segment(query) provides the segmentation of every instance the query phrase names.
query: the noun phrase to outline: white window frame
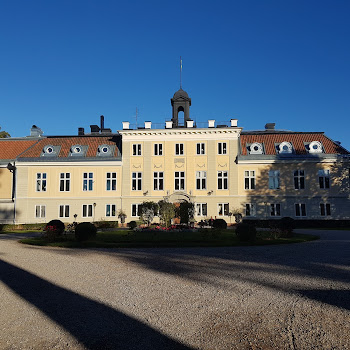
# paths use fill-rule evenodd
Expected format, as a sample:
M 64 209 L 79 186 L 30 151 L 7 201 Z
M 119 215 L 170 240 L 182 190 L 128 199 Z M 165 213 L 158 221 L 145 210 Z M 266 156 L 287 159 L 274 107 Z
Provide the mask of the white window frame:
M 158 191 L 163 191 L 164 189 L 164 172 L 162 171 L 160 172 L 153 172 L 153 190 Z
M 321 189 L 329 189 L 331 184 L 330 183 L 330 170 L 328 169 L 320 169 L 319 171 L 318 169 L 319 187 Z
M 86 218 L 93 217 L 93 205 L 91 204 L 83 204 L 82 207 L 82 217 Z M 85 214 L 84 216 L 84 212 L 85 210 Z
M 295 211 L 295 217 L 305 217 L 307 216 L 306 205 L 305 203 L 295 203 L 294 207 Z
M 138 144 L 132 144 L 132 155 L 135 156 L 141 156 L 142 154 L 142 146 L 139 142 Z
M 199 190 L 206 190 L 207 186 L 207 172 L 205 171 L 196 171 L 196 189 Z
M 218 216 L 222 217 L 225 216 L 229 216 L 229 203 L 218 203 L 217 206 L 218 211 L 216 212 L 218 212 Z
M 92 172 L 84 172 L 83 175 L 83 190 L 84 192 L 89 191 L 93 191 L 94 175 L 94 173 Z
M 131 205 L 131 217 L 138 217 L 140 216 L 139 213 L 140 215 L 139 211 L 141 204 L 139 203 L 134 204 L 136 203 L 132 204 Z M 137 215 L 134 215 L 135 214 Z
M 68 205 L 63 204 L 59 206 L 59 215 L 57 215 L 61 218 L 65 218 L 70 217 L 70 206 Z
M 203 143 L 197 143 L 196 146 L 196 154 L 199 155 L 204 155 L 206 154 L 205 149 L 205 143 L 201 142 Z
M 132 191 L 142 191 L 142 172 L 132 172 Z
M 70 192 L 70 179 L 71 181 L 70 173 L 65 172 L 61 172 L 63 173 L 60 173 L 60 186 L 59 191 L 62 192 Z
M 255 188 L 256 183 L 255 182 L 255 171 L 249 170 L 245 170 L 244 173 L 245 178 L 244 182 L 245 190 L 254 190 Z
M 115 172 L 107 172 L 106 175 L 106 191 L 116 191 L 117 189 L 117 173 Z
M 185 172 L 183 171 L 175 171 L 174 176 L 174 187 L 175 191 L 184 191 L 186 187 L 185 186 Z
M 305 189 L 305 171 L 303 170 L 296 170 L 293 172 L 294 178 L 294 189 L 298 190 L 301 189 Z
M 184 144 L 182 143 L 176 143 L 175 146 L 175 155 L 184 155 Z
M 207 216 L 207 203 L 196 203 L 195 206 L 195 214 L 196 216 L 205 217 Z
M 47 190 L 47 173 L 45 172 L 41 173 L 36 173 L 36 192 L 46 192 Z
M 228 190 L 228 171 L 218 171 L 217 174 L 217 182 L 218 190 Z
M 254 203 L 246 203 L 245 206 L 245 216 L 248 217 L 255 217 L 256 215 L 256 204 Z
M 218 153 L 216 154 L 221 155 L 226 155 L 227 153 L 227 142 L 218 142 L 218 150 L 217 148 Z
M 116 204 L 106 204 L 106 208 L 105 215 L 107 217 L 116 217 L 117 215 L 117 209 Z
M 46 216 L 46 205 L 35 205 L 35 210 L 34 214 L 35 218 L 45 218 Z
M 154 146 L 154 155 L 157 156 L 162 156 L 163 154 L 163 144 L 161 143 L 155 143 Z
M 331 210 L 332 212 L 331 205 L 330 203 L 320 203 L 320 216 L 325 217 L 327 216 L 331 216 Z
M 280 203 L 270 203 L 270 217 L 281 217 L 281 207 Z
M 280 171 L 278 170 L 270 170 L 268 174 L 269 175 L 268 184 L 268 188 L 271 189 L 280 189 Z

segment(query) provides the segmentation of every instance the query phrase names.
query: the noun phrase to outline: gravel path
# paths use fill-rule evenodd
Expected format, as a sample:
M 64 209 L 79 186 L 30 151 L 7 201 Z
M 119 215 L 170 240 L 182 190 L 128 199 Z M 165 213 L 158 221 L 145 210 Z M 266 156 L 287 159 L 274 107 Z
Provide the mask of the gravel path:
M 155 249 L 69 249 L 28 246 L 17 243 L 18 236 L 0 234 L 0 349 L 201 349 L 350 349 L 350 231 L 316 231 L 321 236 L 321 240 L 300 244 L 260 247 Z

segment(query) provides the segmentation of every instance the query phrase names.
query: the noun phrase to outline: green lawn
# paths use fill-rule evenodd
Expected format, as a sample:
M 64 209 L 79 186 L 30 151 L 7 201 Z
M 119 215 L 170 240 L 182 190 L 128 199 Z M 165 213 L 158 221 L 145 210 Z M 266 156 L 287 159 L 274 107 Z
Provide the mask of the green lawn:
M 58 240 L 51 242 L 42 237 L 28 238 L 20 240 L 21 243 L 43 246 L 50 246 L 72 248 L 87 248 L 91 247 L 104 248 L 150 247 L 207 247 L 230 246 L 237 246 L 252 245 L 250 242 L 240 242 L 237 238 L 233 230 L 207 230 L 202 230 L 195 232 L 136 232 L 123 230 L 119 230 L 111 232 L 102 232 L 97 234 L 96 238 L 85 242 L 76 242 L 73 235 L 68 235 L 63 237 Z M 265 245 L 278 244 L 298 243 L 318 239 L 318 236 L 312 235 L 297 234 L 291 238 L 282 238 L 272 239 L 265 234 L 259 234 L 253 245 Z

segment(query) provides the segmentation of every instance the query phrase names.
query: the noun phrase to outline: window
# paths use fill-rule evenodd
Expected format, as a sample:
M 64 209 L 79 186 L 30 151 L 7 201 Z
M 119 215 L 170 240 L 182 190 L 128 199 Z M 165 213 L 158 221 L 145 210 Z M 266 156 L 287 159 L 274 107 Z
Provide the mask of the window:
M 330 216 L 331 214 L 331 207 L 329 203 L 320 203 L 320 215 L 323 216 Z
M 255 171 L 245 171 L 245 188 L 246 190 L 255 189 Z
M 70 191 L 70 173 L 60 173 L 60 191 Z
M 270 204 L 270 216 L 281 216 L 280 208 L 280 204 Z
M 117 188 L 116 183 L 117 185 L 116 179 L 117 175 L 116 172 L 107 172 L 106 175 L 106 190 L 109 191 L 115 191 Z
M 69 217 L 69 205 L 60 205 L 59 210 L 59 217 Z
M 204 155 L 205 153 L 205 143 L 197 143 L 197 155 Z
M 154 172 L 154 190 L 163 190 L 164 188 L 164 173 L 162 172 Z
M 224 190 L 228 189 L 228 172 L 226 171 L 218 171 L 218 189 L 220 190 Z
M 47 179 L 47 174 L 45 173 L 37 173 L 36 176 L 36 191 L 41 192 L 42 190 L 42 192 L 46 191 Z
M 180 143 L 181 144 L 175 144 L 175 155 L 184 155 L 184 144 Z
M 116 205 L 114 204 L 107 204 L 106 207 L 106 217 L 115 217 L 116 215 Z
M 199 216 L 207 216 L 207 203 L 196 203 L 195 208 L 196 214 L 194 215 Z
M 280 187 L 280 171 L 278 170 L 270 170 L 269 173 L 269 189 L 279 189 Z
M 304 189 L 305 187 L 305 179 L 304 170 L 298 170 L 294 171 L 294 185 L 295 189 Z
M 83 191 L 92 191 L 93 189 L 93 173 L 91 172 L 89 173 L 83 173 Z
M 135 156 L 141 156 L 141 144 L 133 144 L 132 147 L 132 155 Z
M 299 203 L 296 203 L 295 206 L 295 216 L 298 217 L 305 217 L 306 215 L 306 205 L 302 203 L 303 204 Z
M 196 171 L 196 189 L 199 190 L 205 190 L 206 188 L 206 178 L 207 174 L 206 171 Z
M 142 190 L 142 172 L 133 172 L 132 175 L 132 190 L 134 191 L 138 191 Z
M 45 218 L 46 206 L 44 205 L 36 205 L 35 208 L 35 217 L 38 218 Z
M 81 216 L 86 217 L 92 217 L 93 215 L 93 205 L 91 204 L 87 205 L 83 205 L 83 215 Z
M 176 171 L 178 172 L 175 172 L 175 190 L 185 190 L 185 172 L 181 171 L 181 172 Z
M 229 214 L 229 203 L 219 203 L 218 206 L 218 215 L 221 216 L 228 216 Z
M 139 210 L 140 204 L 132 204 L 131 216 L 133 217 L 137 217 L 141 215 L 139 215 Z
M 247 203 L 245 206 L 245 216 L 255 216 L 256 214 L 256 205 L 252 203 Z
M 159 156 L 163 155 L 163 144 L 154 144 L 154 154 L 155 156 Z
M 326 169 L 322 170 L 320 170 L 318 171 L 319 181 L 319 185 L 321 189 L 326 189 L 330 188 L 330 171 Z
M 218 145 L 218 154 L 221 155 L 227 154 L 227 143 L 225 142 L 219 142 Z

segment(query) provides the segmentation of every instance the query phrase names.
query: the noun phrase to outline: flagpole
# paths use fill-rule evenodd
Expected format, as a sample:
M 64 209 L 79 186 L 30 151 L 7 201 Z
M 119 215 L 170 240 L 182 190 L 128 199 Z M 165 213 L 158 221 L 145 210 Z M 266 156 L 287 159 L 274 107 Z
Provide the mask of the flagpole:
M 180 55 L 180 89 L 182 89 L 182 59 Z

